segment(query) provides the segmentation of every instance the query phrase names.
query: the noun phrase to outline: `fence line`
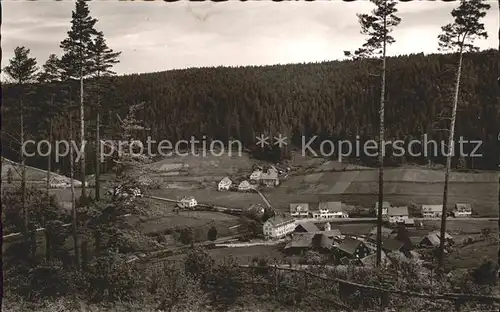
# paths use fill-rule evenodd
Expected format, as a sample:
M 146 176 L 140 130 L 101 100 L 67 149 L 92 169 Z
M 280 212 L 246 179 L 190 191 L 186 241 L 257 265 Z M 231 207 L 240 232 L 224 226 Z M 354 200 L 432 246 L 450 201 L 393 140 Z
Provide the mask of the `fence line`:
M 308 276 L 313 278 L 334 283 L 339 285 L 340 295 L 341 299 L 345 294 L 346 288 L 353 288 L 357 290 L 361 290 L 379 294 L 381 298 L 381 303 L 386 307 L 388 303 L 388 295 L 391 294 L 407 297 L 415 297 L 436 300 L 442 300 L 453 301 L 455 304 L 458 311 L 461 305 L 469 301 L 484 303 L 500 303 L 500 298 L 492 296 L 476 295 L 457 293 L 430 294 L 407 291 L 380 287 L 362 284 L 338 278 L 330 278 L 310 272 L 306 270 L 273 266 L 261 266 L 239 265 L 240 268 L 251 269 L 253 275 L 256 269 L 271 269 L 276 271 L 286 271 L 296 273 L 303 273 L 306 278 Z

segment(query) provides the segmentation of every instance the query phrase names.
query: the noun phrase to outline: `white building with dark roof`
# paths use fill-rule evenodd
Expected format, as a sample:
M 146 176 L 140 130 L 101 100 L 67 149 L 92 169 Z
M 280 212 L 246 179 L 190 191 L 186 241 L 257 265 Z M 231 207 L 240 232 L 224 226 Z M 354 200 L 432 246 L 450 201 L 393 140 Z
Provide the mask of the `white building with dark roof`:
M 453 212 L 453 216 L 456 217 L 470 217 L 472 214 L 472 208 L 471 204 L 461 203 L 456 203 Z
M 432 218 L 441 217 L 443 209 L 443 205 L 442 204 L 440 205 L 422 205 L 421 210 L 422 216 L 425 218 Z
M 397 207 L 389 207 L 387 212 L 387 216 L 389 221 L 389 223 L 404 223 L 406 222 L 404 221 L 409 219 L 409 214 L 408 207 L 406 206 L 401 206 Z
M 294 204 L 290 204 L 290 214 L 292 217 L 299 218 L 307 218 L 309 215 L 309 204 L 307 203 L 292 203 Z
M 186 208 L 192 208 L 197 206 L 197 202 L 196 199 L 192 196 L 186 196 L 188 197 L 183 197 L 180 201 L 178 205 L 181 207 Z
M 218 186 L 218 190 L 229 190 L 232 184 L 232 182 L 229 177 L 225 177 L 219 182 Z

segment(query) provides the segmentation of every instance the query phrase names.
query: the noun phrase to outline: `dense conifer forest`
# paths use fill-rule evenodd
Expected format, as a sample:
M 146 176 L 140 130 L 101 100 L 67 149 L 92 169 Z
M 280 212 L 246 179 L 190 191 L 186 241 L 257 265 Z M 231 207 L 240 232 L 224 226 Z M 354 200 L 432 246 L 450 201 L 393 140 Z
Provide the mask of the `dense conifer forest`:
M 378 139 L 378 108 L 380 103 L 379 60 L 365 59 L 361 60 L 288 65 L 204 68 L 196 68 L 102 78 L 99 83 L 105 90 L 101 92 L 102 138 L 109 138 L 116 135 L 117 116 L 124 116 L 131 104 L 145 102 L 144 108 L 140 115 L 149 131 L 146 135 L 157 141 L 167 139 L 173 142 L 192 137 L 223 140 L 238 139 L 248 148 L 255 149 L 255 137 L 263 133 L 274 135 L 280 133 L 292 139 L 295 146 L 301 147 L 303 135 L 308 139 L 315 135 L 322 139 L 355 141 L 357 135 L 363 140 Z M 429 139 L 446 141 L 448 123 L 447 118 L 451 113 L 457 56 L 452 54 L 419 54 L 387 58 L 386 141 L 420 139 L 426 133 Z M 456 138 L 463 137 L 470 140 L 482 140 L 483 144 L 477 153 L 483 153 L 483 157 L 467 160 L 467 166 L 476 169 L 495 169 L 499 161 L 500 106 L 497 81 L 498 69 L 498 50 L 489 50 L 465 54 L 456 127 Z M 45 138 L 49 118 L 53 120 L 53 139 L 69 139 L 67 111 L 71 102 L 78 103 L 78 82 L 73 85 L 68 83 L 30 85 L 23 100 L 26 108 L 25 125 L 28 136 L 35 140 Z M 2 149 L 5 156 L 16 160 L 19 148 L 14 139 L 19 134 L 19 118 L 16 108 L 19 101 L 19 88 L 8 84 L 3 87 L 3 129 Z M 95 92 L 88 90 L 86 99 L 89 142 L 95 132 L 92 121 L 95 115 Z M 404 162 L 427 163 L 429 159 L 407 157 L 395 160 L 388 156 L 388 165 L 397 165 Z M 27 164 L 45 168 L 46 159 L 27 158 Z M 376 160 L 361 155 L 361 162 L 373 166 Z M 430 157 L 433 162 L 444 163 L 445 156 Z M 88 157 L 89 173 L 93 171 L 93 157 Z M 67 165 L 64 161 L 54 165 L 63 171 Z M 76 110 L 74 124 L 75 138 L 78 133 Z M 278 157 L 287 157 L 283 150 Z M 96 81 L 89 81 L 86 85 L 93 85 Z

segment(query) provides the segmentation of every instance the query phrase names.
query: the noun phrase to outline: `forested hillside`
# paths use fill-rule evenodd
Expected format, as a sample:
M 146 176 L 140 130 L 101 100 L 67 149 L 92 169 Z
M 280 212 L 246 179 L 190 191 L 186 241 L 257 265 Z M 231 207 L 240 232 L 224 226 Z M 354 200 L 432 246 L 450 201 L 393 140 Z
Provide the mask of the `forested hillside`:
M 105 81 L 106 89 L 101 95 L 105 126 L 102 131 L 112 135 L 117 112 L 123 116 L 131 104 L 144 101 L 146 105 L 142 114 L 145 125 L 151 129 L 149 135 L 155 140 L 167 139 L 173 141 L 197 136 L 226 141 L 230 138 L 240 139 L 247 147 L 255 147 L 255 137 L 262 133 L 283 134 L 293 138 L 296 145 L 300 145 L 302 136 L 318 135 L 323 138 L 355 140 L 357 134 L 364 140 L 377 138 L 380 100 L 380 79 L 377 75 L 380 62 L 376 60 L 326 62 L 322 63 L 230 68 L 200 68 L 113 77 Z M 388 58 L 387 66 L 386 140 L 420 138 L 425 133 L 432 139 L 445 140 L 449 133 L 438 129 L 448 128 L 447 122 L 439 116 L 450 116 L 457 59 L 455 55 L 416 55 Z M 497 80 L 499 59 L 497 49 L 465 55 L 455 136 L 484 140 L 481 150 L 485 157 L 474 159 L 473 168 L 491 169 L 496 168 L 500 154 L 497 136 L 500 131 L 500 107 Z M 50 112 L 56 112 L 60 117 L 54 117 L 54 139 L 69 139 L 68 120 L 62 114 L 68 106 L 70 97 L 68 84 L 55 86 L 39 85 L 30 86 L 30 93 L 24 100 L 28 113 L 26 120 L 28 134 L 36 138 L 43 138 Z M 3 88 L 3 129 L 14 137 L 19 134 L 18 90 L 6 84 Z M 17 146 L 11 136 L 4 135 L 2 145 L 3 155 L 17 159 L 11 148 Z M 78 102 L 78 84 L 72 87 L 72 101 Z M 46 160 L 30 158 L 28 164 L 39 162 L 40 168 L 45 166 Z M 94 119 L 95 109 L 88 105 L 88 120 Z M 402 159 L 394 162 L 410 161 L 425 163 L 428 159 Z M 95 103 L 95 96 L 89 92 L 86 103 Z M 54 94 L 54 107 L 49 111 L 48 107 L 51 94 Z M 90 122 L 88 130 L 91 139 L 95 130 Z M 432 161 L 443 162 L 444 158 L 437 156 Z M 74 124 L 75 132 L 78 126 L 76 118 Z M 466 165 L 472 165 L 469 158 Z

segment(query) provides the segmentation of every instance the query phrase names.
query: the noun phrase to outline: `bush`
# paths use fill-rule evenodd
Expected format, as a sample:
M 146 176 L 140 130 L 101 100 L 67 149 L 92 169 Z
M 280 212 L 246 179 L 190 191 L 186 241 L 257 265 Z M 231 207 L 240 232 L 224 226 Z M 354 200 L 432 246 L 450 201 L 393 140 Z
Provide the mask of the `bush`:
M 215 302 L 219 302 L 227 304 L 232 304 L 243 294 L 243 282 L 241 278 L 241 271 L 236 260 L 232 256 L 224 259 L 223 263 L 217 266 L 217 268 L 213 271 L 211 285 L 214 296 L 213 298 Z
M 164 264 L 150 268 L 147 273 L 148 287 L 148 291 L 152 296 L 155 302 L 159 303 L 158 309 L 165 311 L 200 311 L 206 299 L 206 297 L 196 280 L 187 275 L 186 273 L 172 265 L 168 264 Z
M 5 290 L 13 295 L 19 296 L 30 301 L 37 301 L 47 298 L 54 299 L 58 297 L 67 295 L 71 293 L 75 290 L 77 281 L 75 279 L 72 272 L 65 269 L 60 261 L 45 261 L 32 267 L 22 264 L 16 265 L 5 272 Z
M 126 257 L 114 252 L 108 252 L 107 254 L 97 257 L 91 265 L 85 275 L 86 287 L 88 294 L 93 301 L 108 301 L 127 300 L 139 298 L 142 294 L 141 289 L 141 285 L 137 278 L 138 274 L 133 266 L 126 263 Z
M 188 245 L 193 243 L 194 241 L 194 232 L 192 228 L 183 228 L 180 232 L 179 241 L 183 244 Z
M 215 241 L 217 238 L 217 230 L 215 226 L 212 226 L 209 230 L 207 236 L 208 236 L 208 240 L 213 241 Z
M 490 259 L 484 259 L 480 266 L 475 269 L 470 273 L 475 283 L 479 285 L 487 285 L 492 286 L 497 283 L 498 275 L 498 268 L 499 270 L 498 264 Z
M 199 281 L 203 288 L 207 287 L 208 278 L 212 272 L 214 263 L 214 261 L 208 253 L 203 249 L 199 248 L 195 248 L 188 253 L 185 258 L 184 265 L 184 269 L 186 274 L 190 277 Z

